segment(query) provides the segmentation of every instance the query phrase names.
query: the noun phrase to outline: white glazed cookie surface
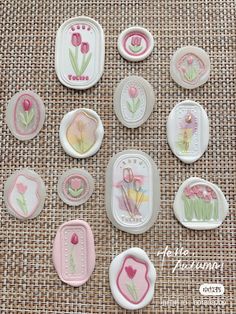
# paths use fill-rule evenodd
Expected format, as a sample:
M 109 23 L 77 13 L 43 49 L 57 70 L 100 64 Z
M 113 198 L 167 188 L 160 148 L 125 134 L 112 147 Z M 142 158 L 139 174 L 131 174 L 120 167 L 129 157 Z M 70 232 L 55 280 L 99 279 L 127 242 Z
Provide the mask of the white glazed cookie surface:
M 182 87 L 189 89 L 197 88 L 205 83 L 209 79 L 210 73 L 210 60 L 208 54 L 202 49 L 198 47 L 192 46 L 187 46 L 178 49 L 172 57 L 170 64 L 170 73 L 172 78 L 176 83 Z
M 201 105 L 196 102 L 190 100 L 186 100 L 179 103 L 174 107 L 169 115 L 167 122 L 167 137 L 169 145 L 173 153 L 182 161 L 186 163 L 192 163 L 199 159 L 204 153 L 207 149 L 208 144 L 209 140 L 209 121 L 206 112 Z
M 82 109 L 77 109 L 66 114 L 61 121 L 59 133 L 60 137 L 60 141 L 63 148 L 67 154 L 75 158 L 84 158 L 89 157 L 95 154 L 99 150 L 103 140 L 104 130 L 102 122 L 98 114 L 94 111 L 90 109 L 80 108 Z
M 144 307 L 151 302 L 154 292 L 156 276 L 156 271 L 146 252 L 139 248 L 135 247 L 127 250 L 123 252 L 114 258 L 110 264 L 109 273 L 110 286 L 112 294 L 115 300 L 119 305 L 125 309 L 132 310 L 140 309 Z

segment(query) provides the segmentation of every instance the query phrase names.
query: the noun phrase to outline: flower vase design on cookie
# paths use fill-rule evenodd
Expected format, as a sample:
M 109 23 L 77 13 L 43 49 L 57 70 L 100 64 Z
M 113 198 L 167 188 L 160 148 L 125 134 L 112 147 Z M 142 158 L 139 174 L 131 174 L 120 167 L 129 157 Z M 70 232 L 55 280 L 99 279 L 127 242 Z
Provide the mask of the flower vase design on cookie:
M 188 53 L 183 56 L 178 62 L 177 67 L 179 71 L 181 74 L 183 81 L 184 81 L 190 84 L 193 84 L 197 82 L 202 74 L 203 73 L 205 72 L 205 68 L 204 64 L 201 59 L 194 54 L 190 53 Z
M 56 70 L 58 77 L 62 84 L 66 85 L 68 87 L 78 89 L 85 89 L 90 87 L 97 83 L 103 73 L 104 61 L 104 34 L 102 28 L 99 23 L 92 19 L 87 17 L 82 16 L 80 17 L 72 18 L 63 23 L 57 32 L 56 45 Z
M 132 233 L 143 233 L 151 227 L 155 221 L 159 210 L 159 173 L 153 160 L 146 154 L 140 151 L 132 150 L 127 150 L 114 156 L 109 163 L 106 175 L 106 204 L 107 214 L 112 223 L 118 228 L 124 231 Z

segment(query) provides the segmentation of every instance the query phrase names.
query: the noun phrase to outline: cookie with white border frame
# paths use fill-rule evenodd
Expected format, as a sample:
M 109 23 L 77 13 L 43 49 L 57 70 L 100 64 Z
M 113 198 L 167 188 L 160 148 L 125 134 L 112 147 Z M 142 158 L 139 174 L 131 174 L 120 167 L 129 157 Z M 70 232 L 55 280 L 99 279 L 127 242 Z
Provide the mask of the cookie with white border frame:
M 118 42 L 118 50 L 121 56 L 125 59 L 129 61 L 141 61 L 147 58 L 152 52 L 154 46 L 154 42 L 152 34 L 146 29 L 142 27 L 136 26 L 135 27 L 131 27 L 125 30 L 119 35 Z
M 60 176 L 58 183 L 58 193 L 60 198 L 67 204 L 72 206 L 76 206 L 80 205 L 84 203 L 89 199 L 92 194 L 94 190 L 94 180 L 90 174 L 85 170 L 77 168 L 73 168 L 66 171 Z
M 228 213 L 229 207 L 226 199 L 222 191 L 217 185 L 203 179 L 196 177 L 191 177 L 183 182 L 179 188 L 176 194 L 174 204 L 174 212 L 176 217 L 182 225 L 190 229 L 200 230 L 209 229 L 213 229 L 218 227 L 222 224 Z
M 173 80 L 179 85 L 184 88 L 189 89 L 193 89 L 198 87 L 206 83 L 209 78 L 210 74 L 210 59 L 207 53 L 202 49 L 198 47 L 192 46 L 187 46 L 178 49 L 174 54 L 171 60 L 170 65 L 170 73 Z
M 139 248 L 135 247 L 127 250 L 123 252 L 114 258 L 110 265 L 109 272 L 109 278 L 111 291 L 113 296 L 115 300 L 122 308 L 130 310 L 135 310 L 140 309 L 144 307 L 151 302 L 154 294 L 155 285 L 156 277 L 156 271 L 146 252 Z
M 101 146 L 104 134 L 104 130 L 102 122 L 98 114 L 94 111 L 90 109 L 81 108 L 72 111 L 66 114 L 61 121 L 59 133 L 60 137 L 60 141 L 63 148 L 67 154 L 75 158 L 84 158 L 89 157 L 97 153 Z
M 9 101 L 6 110 L 6 121 L 9 128 L 12 134 L 18 139 L 23 141 L 32 139 L 38 134 L 43 126 L 45 118 L 45 109 L 44 104 L 41 98 L 35 93 L 31 91 L 27 90 L 16 93 Z
M 4 199 L 8 212 L 17 218 L 24 220 L 27 219 L 32 219 L 38 216 L 43 208 L 46 195 L 46 189 L 43 181 L 39 175 L 35 171 L 25 168 L 24 169 L 14 172 L 7 180 L 5 184 L 4 193 Z
M 153 110 L 155 99 L 155 95 L 151 84 L 141 77 L 137 76 L 129 76 L 121 81 L 118 85 L 115 91 L 114 96 L 114 110 L 120 122 L 124 125 L 129 128 L 136 128 L 140 126 L 147 121 Z

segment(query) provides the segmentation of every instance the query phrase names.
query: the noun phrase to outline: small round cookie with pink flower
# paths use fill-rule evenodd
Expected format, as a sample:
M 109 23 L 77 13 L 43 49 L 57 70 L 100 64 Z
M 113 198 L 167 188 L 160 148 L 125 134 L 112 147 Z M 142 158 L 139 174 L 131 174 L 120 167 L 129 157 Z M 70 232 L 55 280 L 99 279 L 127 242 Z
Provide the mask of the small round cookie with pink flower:
M 58 194 L 62 201 L 69 205 L 73 206 L 77 206 L 83 204 L 89 199 L 92 194 L 94 190 L 94 180 L 92 176 L 85 170 L 77 168 L 73 168 L 66 171 L 61 175 L 58 181 Z

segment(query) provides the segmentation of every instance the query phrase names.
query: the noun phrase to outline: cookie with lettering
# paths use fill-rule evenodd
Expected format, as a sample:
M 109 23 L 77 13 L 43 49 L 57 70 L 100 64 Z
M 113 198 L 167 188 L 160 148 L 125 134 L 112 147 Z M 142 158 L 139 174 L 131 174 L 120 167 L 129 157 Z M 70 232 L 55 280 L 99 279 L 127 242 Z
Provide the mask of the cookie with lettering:
M 118 42 L 118 50 L 121 56 L 125 59 L 129 61 L 140 61 L 146 59 L 152 52 L 154 46 L 154 42 L 152 34 L 146 29 L 142 27 L 136 26 L 135 27 L 131 27 L 125 30 L 119 35 Z
M 193 89 L 198 87 L 206 83 L 209 78 L 210 74 L 210 59 L 207 53 L 202 49 L 198 47 L 192 46 L 187 46 L 178 49 L 174 54 L 171 60 L 170 67 L 170 73 L 173 80 L 179 85 L 184 88 L 189 89 Z
M 53 262 L 56 270 L 60 279 L 64 282 L 72 286 L 77 287 L 82 285 L 88 281 L 94 269 L 95 265 L 95 254 L 94 239 L 92 231 L 88 223 L 82 220 L 72 220 L 62 224 L 57 231 L 55 239 L 53 245 Z
M 66 114 L 61 121 L 59 133 L 60 137 L 60 141 L 63 148 L 67 154 L 75 158 L 84 158 L 89 157 L 97 153 L 101 146 L 104 134 L 104 130 L 102 122 L 98 114 L 94 111 L 90 109 L 81 108 L 72 111 Z
M 191 177 L 182 183 L 175 197 L 174 206 L 174 212 L 176 217 L 180 222 L 181 224 L 190 229 L 200 230 L 209 229 L 213 229 L 218 227 L 222 224 L 228 213 L 229 207 L 226 199 L 223 193 L 220 188 L 216 185 L 210 182 L 200 178 L 196 177 Z
M 144 307 L 151 302 L 154 294 L 155 285 L 156 277 L 156 271 L 146 252 L 139 248 L 131 248 L 123 252 L 114 258 L 110 265 L 109 272 L 109 278 L 111 291 L 113 296 L 115 300 L 122 308 L 130 310 L 135 310 L 140 309 Z
M 12 134 L 18 139 L 23 141 L 25 140 L 29 140 L 37 136 L 43 126 L 45 118 L 45 109 L 44 104 L 41 98 L 35 93 L 27 90 L 19 92 L 12 97 L 9 102 L 7 106 L 6 113 L 6 121 L 9 128 Z
M 168 118 L 167 125 L 167 136 L 169 145 L 173 153 L 182 161 L 186 163 L 192 163 L 199 159 L 204 153 L 207 149 L 209 140 L 209 122 L 207 114 L 203 107 L 198 103 L 190 100 L 186 100 L 179 103 L 173 108 Z
M 92 194 L 94 190 L 94 180 L 90 174 L 85 170 L 77 168 L 73 168 L 66 171 L 60 176 L 58 183 L 58 193 L 60 198 L 67 204 L 72 206 L 76 206 L 80 205 L 84 203 L 89 199 Z
M 114 110 L 120 122 L 124 125 L 129 128 L 136 128 L 142 125 L 149 117 L 152 112 L 154 104 L 155 98 L 154 92 L 152 87 L 146 80 L 141 77 L 137 76 L 129 76 L 121 81 L 118 85 L 115 91 L 114 96 Z
M 4 198 L 7 210 L 11 214 L 17 218 L 24 220 L 28 219 L 32 219 L 38 216 L 43 208 L 46 195 L 46 189 L 43 181 L 39 175 L 34 171 L 27 168 L 14 172 L 7 180 L 5 184 L 4 191 Z
M 70 19 L 64 22 L 60 27 L 57 32 L 56 38 L 55 65 L 57 75 L 61 83 L 69 88 L 78 89 L 86 89 L 91 87 L 97 83 L 103 74 L 104 66 L 105 47 L 104 34 L 102 27 L 98 22 L 91 18 L 83 16 L 79 16 Z
M 135 234 L 140 234 L 146 232 L 155 223 L 158 213 L 160 210 L 160 187 L 159 172 L 152 158 L 145 153 L 137 150 L 126 150 L 115 155 L 109 162 L 106 173 L 106 208 L 108 217 L 114 226 L 121 230 Z

